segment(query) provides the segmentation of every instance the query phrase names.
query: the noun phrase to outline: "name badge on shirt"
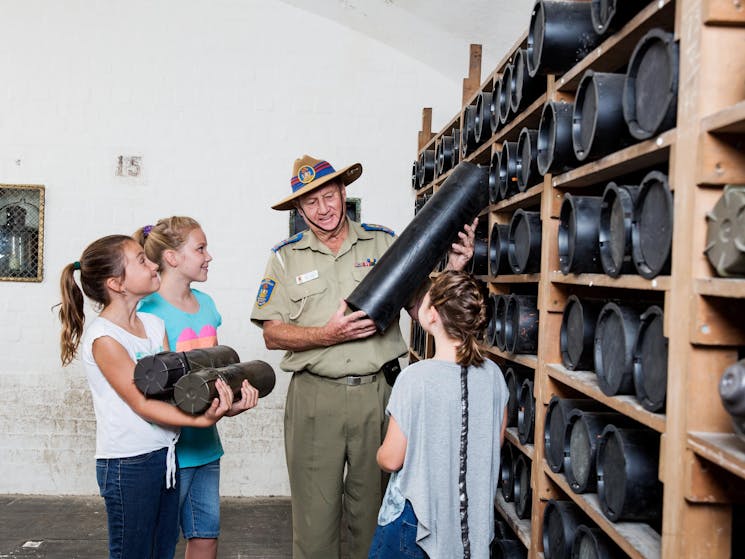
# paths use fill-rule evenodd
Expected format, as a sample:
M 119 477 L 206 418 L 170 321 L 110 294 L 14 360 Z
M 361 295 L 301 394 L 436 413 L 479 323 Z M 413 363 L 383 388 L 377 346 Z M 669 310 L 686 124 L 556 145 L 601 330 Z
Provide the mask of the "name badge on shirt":
M 319 274 L 317 270 L 314 270 L 309 272 L 296 276 L 295 281 L 296 279 L 296 284 L 300 285 L 319 277 Z

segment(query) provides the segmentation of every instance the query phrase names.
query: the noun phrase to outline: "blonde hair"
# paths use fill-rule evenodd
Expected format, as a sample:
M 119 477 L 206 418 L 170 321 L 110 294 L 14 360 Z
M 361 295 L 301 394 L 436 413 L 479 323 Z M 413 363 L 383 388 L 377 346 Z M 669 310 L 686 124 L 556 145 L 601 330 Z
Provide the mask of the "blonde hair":
M 164 268 L 163 255 L 166 250 L 177 250 L 185 243 L 190 232 L 195 229 L 201 228 L 200 224 L 193 218 L 184 216 L 174 216 L 161 219 L 154 225 L 148 225 L 140 228 L 133 234 L 133 238 L 142 246 L 148 259 L 158 264 L 161 270 Z
M 103 308 L 110 303 L 110 296 L 105 284 L 106 280 L 112 277 L 124 279 L 125 269 L 124 245 L 134 239 L 124 235 L 110 235 L 94 241 L 84 250 L 78 262 L 68 264 L 63 268 L 60 279 L 61 301 L 59 305 L 59 316 L 62 326 L 60 340 L 61 360 L 63 366 L 69 364 L 76 356 L 83 331 L 85 317 L 83 293 Z M 75 280 L 74 271 L 80 269 L 80 288 Z
M 478 338 L 483 331 L 486 321 L 485 297 L 477 281 L 468 273 L 460 271 L 445 271 L 435 278 L 429 290 L 430 303 L 439 313 L 446 333 L 452 338 L 460 342 L 456 350 L 456 359 L 459 364 L 467 367 L 473 364 L 480 365 L 485 360 L 478 344 Z

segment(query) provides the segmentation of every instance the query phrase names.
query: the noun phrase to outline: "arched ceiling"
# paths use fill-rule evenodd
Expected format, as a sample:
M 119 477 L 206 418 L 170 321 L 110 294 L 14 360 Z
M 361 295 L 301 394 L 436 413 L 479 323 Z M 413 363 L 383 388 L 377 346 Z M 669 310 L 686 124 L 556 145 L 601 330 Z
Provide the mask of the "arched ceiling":
M 492 70 L 521 34 L 527 30 L 534 0 L 281 0 L 287 4 L 332 20 L 419 60 L 454 80 L 459 80 L 467 75 L 469 44 L 474 43 L 482 44 L 482 77 Z

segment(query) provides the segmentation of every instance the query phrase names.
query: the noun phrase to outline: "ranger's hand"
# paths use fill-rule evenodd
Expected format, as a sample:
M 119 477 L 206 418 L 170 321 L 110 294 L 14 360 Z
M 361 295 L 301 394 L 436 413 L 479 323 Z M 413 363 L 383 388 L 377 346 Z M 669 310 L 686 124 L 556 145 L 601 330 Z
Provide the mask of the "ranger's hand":
M 375 334 L 376 330 L 374 322 L 368 318 L 364 311 L 356 311 L 349 314 L 345 314 L 348 309 L 346 301 L 342 299 L 338 308 L 323 328 L 324 334 L 323 338 L 326 345 L 329 346 L 355 339 L 363 339 Z

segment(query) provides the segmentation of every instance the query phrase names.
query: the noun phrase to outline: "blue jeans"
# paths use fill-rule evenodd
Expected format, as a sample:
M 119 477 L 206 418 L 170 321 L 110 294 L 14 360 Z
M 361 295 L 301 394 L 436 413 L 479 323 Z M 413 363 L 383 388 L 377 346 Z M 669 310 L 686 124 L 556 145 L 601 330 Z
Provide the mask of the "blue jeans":
M 179 474 L 180 496 L 180 525 L 186 539 L 199 538 L 213 539 L 218 538 L 220 529 L 220 499 L 219 492 L 220 470 L 220 463 L 219 459 L 204 465 L 192 467 L 180 468 Z
M 378 525 L 375 532 L 367 559 L 425 558 L 429 556 L 416 544 L 416 535 L 418 522 L 411 503 L 407 500 L 404 508 L 400 516 L 389 524 L 383 526 Z
M 104 499 L 107 513 L 109 540 L 109 559 L 173 559 L 178 538 L 178 487 L 166 489 L 166 464 L 167 448 L 163 449 L 132 457 L 96 460 L 97 479 L 101 495 Z

